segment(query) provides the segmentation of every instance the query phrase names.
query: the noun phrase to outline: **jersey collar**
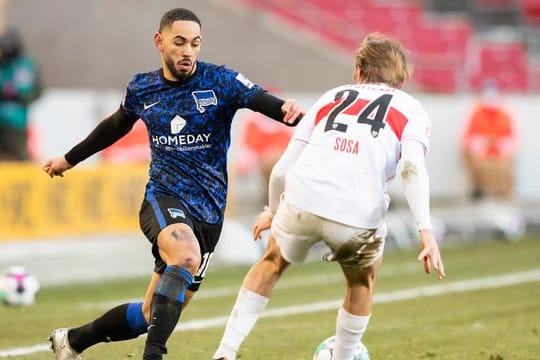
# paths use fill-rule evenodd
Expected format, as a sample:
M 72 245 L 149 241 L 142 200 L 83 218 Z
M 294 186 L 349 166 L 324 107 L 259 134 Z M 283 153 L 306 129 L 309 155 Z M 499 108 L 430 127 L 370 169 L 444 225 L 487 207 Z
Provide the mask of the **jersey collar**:
M 197 61 L 197 65 L 195 71 L 187 78 L 183 80 L 179 81 L 172 81 L 165 78 L 164 75 L 163 68 L 159 68 L 159 75 L 162 81 L 166 84 L 177 87 L 182 86 L 188 83 L 195 77 L 199 70 L 200 66 L 200 65 Z

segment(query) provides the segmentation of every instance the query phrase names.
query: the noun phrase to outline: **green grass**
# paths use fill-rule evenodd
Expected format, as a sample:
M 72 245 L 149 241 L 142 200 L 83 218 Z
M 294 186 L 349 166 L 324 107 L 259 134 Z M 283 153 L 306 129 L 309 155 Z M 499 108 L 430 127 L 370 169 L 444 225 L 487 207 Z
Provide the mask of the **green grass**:
M 372 360 L 402 359 L 489 360 L 540 359 L 540 281 L 531 282 L 487 289 L 448 293 L 435 296 L 375 304 L 371 321 L 363 340 L 370 352 Z M 36 305 L 28 308 L 15 308 L 0 306 L 0 352 L 8 349 L 42 344 L 52 328 L 79 325 L 100 315 L 107 309 L 102 303 L 142 297 L 148 279 L 133 280 L 41 289 Z M 495 276 L 540 269 L 540 237 L 530 237 L 516 244 L 494 241 L 442 249 L 448 277 L 442 281 L 436 280 L 435 275 L 423 275 L 421 263 L 416 262 L 416 252 L 387 252 L 376 287 L 376 295 L 410 288 L 449 284 L 458 281 Z M 334 333 L 336 308 L 324 311 L 260 319 L 240 350 L 238 359 L 311 359 L 312 351 L 321 340 Z M 342 298 L 344 286 L 338 267 L 334 264 L 315 262 L 292 267 L 282 278 L 269 305 L 270 309 Z M 182 315 L 182 323 L 202 319 L 228 315 L 235 298 L 235 293 L 248 267 L 217 268 L 209 272 L 204 287 Z M 210 359 L 220 339 L 223 329 L 222 325 L 212 328 L 175 332 L 168 342 L 170 359 Z M 143 338 L 125 342 L 98 345 L 84 353 L 84 360 L 141 359 L 144 343 Z M 13 359 L 52 359 L 51 353 L 38 352 Z M 219 289 L 229 290 L 229 295 L 209 296 Z

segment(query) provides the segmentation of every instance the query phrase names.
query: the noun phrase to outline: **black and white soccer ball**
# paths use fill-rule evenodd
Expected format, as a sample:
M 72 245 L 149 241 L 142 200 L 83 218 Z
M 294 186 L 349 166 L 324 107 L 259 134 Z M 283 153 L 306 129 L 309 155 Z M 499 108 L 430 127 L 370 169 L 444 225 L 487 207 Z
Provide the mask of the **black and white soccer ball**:
M 333 352 L 336 339 L 336 335 L 324 339 L 316 348 L 313 356 L 313 360 L 333 360 Z M 370 360 L 368 351 L 363 343 L 359 342 L 356 347 L 353 357 L 353 360 Z
M 7 305 L 14 306 L 28 306 L 35 303 L 36 295 L 40 289 L 40 285 L 37 278 L 23 267 L 21 266 L 12 266 L 0 272 L 0 301 Z

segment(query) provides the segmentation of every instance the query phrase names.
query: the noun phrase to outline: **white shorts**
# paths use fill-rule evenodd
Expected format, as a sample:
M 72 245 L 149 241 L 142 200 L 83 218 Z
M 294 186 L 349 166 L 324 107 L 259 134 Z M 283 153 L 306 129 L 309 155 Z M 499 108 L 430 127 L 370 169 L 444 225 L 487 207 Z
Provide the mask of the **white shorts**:
M 332 261 L 337 261 L 344 265 L 350 265 L 366 267 L 374 263 L 383 254 L 385 229 L 384 225 L 379 229 L 364 229 L 342 224 L 313 214 L 303 210 L 288 202 L 282 197 L 280 204 L 271 225 L 271 233 L 276 240 L 284 259 L 291 263 L 304 261 L 310 248 L 317 242 L 322 241 L 332 250 Z

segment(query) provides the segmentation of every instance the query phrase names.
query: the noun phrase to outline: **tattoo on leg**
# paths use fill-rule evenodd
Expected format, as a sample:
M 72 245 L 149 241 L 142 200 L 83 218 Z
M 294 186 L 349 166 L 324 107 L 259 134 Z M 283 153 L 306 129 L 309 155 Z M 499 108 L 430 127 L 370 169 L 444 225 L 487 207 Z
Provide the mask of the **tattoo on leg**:
M 193 237 L 188 231 L 181 231 L 174 229 L 173 231 L 172 229 L 171 236 L 177 241 L 192 241 Z

